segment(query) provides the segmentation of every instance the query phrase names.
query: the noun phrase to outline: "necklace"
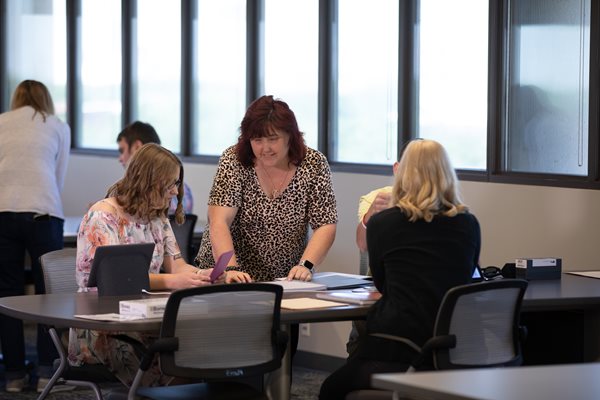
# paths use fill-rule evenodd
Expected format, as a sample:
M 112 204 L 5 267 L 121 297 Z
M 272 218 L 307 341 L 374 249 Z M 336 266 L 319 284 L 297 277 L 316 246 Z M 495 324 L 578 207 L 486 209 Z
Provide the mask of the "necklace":
M 271 197 L 273 199 L 277 197 L 282 193 L 282 189 L 287 179 L 290 171 L 289 166 L 286 173 L 284 177 L 281 181 L 278 187 L 276 187 L 270 175 L 264 167 L 265 166 L 261 166 L 263 170 L 267 176 L 270 182 L 272 190 Z

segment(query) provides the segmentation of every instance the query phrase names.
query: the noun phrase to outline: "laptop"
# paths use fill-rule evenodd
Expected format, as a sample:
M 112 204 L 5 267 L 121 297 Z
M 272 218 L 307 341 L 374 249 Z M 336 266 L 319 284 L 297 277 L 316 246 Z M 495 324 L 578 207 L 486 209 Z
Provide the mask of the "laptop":
M 99 296 L 116 296 L 140 294 L 142 289 L 150 290 L 149 269 L 155 245 L 154 243 L 142 243 L 138 244 L 107 245 L 97 247 L 92 265 L 88 282 L 88 287 L 97 287 Z

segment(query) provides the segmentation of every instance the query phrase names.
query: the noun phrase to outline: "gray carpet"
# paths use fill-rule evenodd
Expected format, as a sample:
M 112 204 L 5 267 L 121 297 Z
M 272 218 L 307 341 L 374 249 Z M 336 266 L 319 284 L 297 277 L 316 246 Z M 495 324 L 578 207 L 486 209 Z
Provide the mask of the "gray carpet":
M 300 367 L 294 367 L 293 372 L 293 380 L 291 396 L 291 400 L 312 400 L 317 399 L 320 386 L 322 382 L 329 373 L 326 372 L 308 369 Z M 85 400 L 93 400 L 95 397 L 92 391 L 84 388 L 78 388 L 68 392 L 51 393 L 47 398 L 50 400 L 61 400 L 59 399 L 70 400 L 78 399 Z M 37 398 L 37 394 L 35 390 L 35 385 L 31 384 L 27 390 L 18 394 L 12 393 L 8 393 L 4 391 L 4 382 L 0 389 L 0 400 L 33 400 Z M 103 394 L 106 395 L 115 384 L 103 387 Z
M 330 374 L 328 372 L 293 366 L 293 372 L 291 396 L 291 400 L 312 400 L 317 399 L 319 390 L 322 382 Z M 3 368 L 0 364 L 0 400 L 33 400 L 37 398 L 38 394 L 35 389 L 35 371 L 31 371 L 32 377 L 30 387 L 18 394 L 5 392 L 4 387 L 4 373 Z M 51 393 L 47 398 L 50 400 L 73 400 L 77 399 L 86 400 L 91 400 L 96 398 L 91 390 L 83 388 L 78 388 L 67 392 Z M 35 360 L 35 330 L 32 325 L 26 324 L 25 328 L 27 360 Z M 112 384 L 102 387 L 104 395 L 110 392 L 110 390 L 122 386 L 119 384 Z

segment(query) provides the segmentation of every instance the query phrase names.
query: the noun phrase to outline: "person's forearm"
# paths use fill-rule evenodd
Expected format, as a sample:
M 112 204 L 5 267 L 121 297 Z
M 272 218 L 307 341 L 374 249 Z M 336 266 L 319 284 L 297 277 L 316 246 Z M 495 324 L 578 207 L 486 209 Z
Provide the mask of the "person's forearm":
M 330 224 L 328 225 L 324 225 L 315 230 L 303 254 L 302 258 L 311 261 L 316 266 L 322 263 L 334 241 L 336 232 L 336 224 Z
M 356 231 L 356 243 L 360 251 L 363 252 L 367 251 L 366 230 L 367 229 L 363 226 L 363 222 L 362 221 L 357 224 Z
M 150 282 L 150 289 L 153 290 L 160 290 L 169 289 L 168 281 L 170 278 L 170 274 L 158 273 L 151 273 L 149 274 Z
M 227 251 L 234 249 L 232 235 L 231 237 L 230 228 L 226 223 L 220 222 L 222 223 L 211 223 L 209 228 L 213 257 L 215 262 L 221 254 Z M 231 265 L 237 265 L 236 255 L 234 254 L 228 264 Z

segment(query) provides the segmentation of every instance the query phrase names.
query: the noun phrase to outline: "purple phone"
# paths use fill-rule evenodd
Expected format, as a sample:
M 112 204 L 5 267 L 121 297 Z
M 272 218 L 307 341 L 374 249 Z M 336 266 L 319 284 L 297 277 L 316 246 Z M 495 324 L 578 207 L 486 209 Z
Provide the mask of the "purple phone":
M 211 283 L 214 283 L 219 276 L 224 272 L 230 260 L 234 253 L 234 250 L 230 250 L 220 255 L 210 275 Z

